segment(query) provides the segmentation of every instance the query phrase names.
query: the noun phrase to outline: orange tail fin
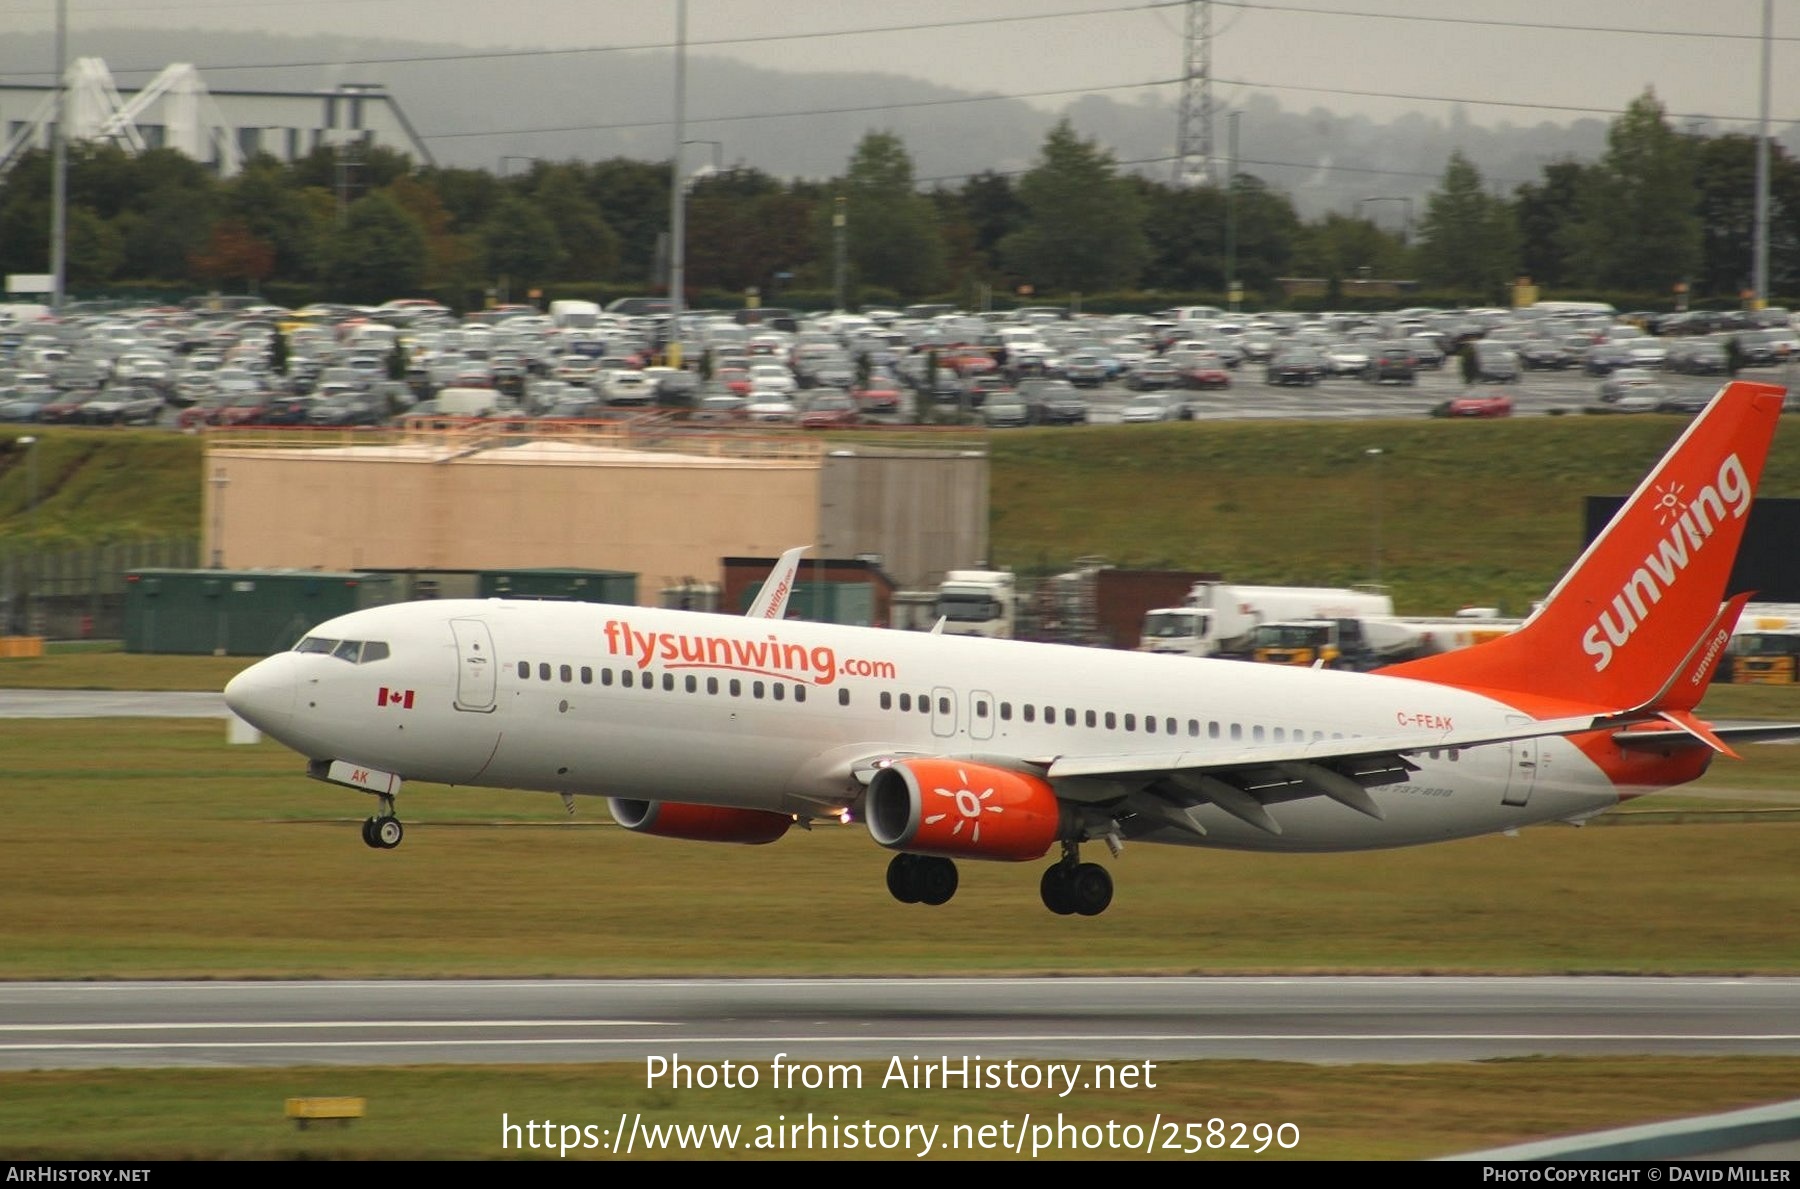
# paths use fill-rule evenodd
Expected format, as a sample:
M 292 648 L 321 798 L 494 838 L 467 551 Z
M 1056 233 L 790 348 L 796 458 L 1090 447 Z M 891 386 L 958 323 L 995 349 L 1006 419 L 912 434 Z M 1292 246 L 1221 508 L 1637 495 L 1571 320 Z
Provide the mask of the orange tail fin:
M 1779 386 L 1732 381 L 1702 412 L 1553 590 L 1541 609 L 1513 634 L 1485 644 L 1387 667 L 1383 673 L 1462 687 L 1529 693 L 1618 709 L 1648 706 L 1675 693 L 1680 670 L 1690 667 L 1701 635 L 1713 630 L 1786 391 Z

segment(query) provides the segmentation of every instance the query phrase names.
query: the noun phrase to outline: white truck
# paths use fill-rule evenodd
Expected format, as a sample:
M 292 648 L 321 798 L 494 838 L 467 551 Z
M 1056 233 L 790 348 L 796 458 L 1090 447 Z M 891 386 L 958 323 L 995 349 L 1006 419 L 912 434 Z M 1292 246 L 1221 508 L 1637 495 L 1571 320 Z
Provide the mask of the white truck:
M 937 613 L 944 621 L 943 634 L 1005 638 L 1011 638 L 1015 632 L 1017 603 L 1015 577 L 1011 572 L 980 570 L 950 570 L 937 590 Z
M 1139 650 L 1193 656 L 1244 654 L 1250 633 L 1260 624 L 1291 620 L 1392 618 L 1392 598 L 1384 593 L 1336 588 L 1241 586 L 1212 582 L 1195 583 L 1183 607 L 1153 609 L 1146 614 Z

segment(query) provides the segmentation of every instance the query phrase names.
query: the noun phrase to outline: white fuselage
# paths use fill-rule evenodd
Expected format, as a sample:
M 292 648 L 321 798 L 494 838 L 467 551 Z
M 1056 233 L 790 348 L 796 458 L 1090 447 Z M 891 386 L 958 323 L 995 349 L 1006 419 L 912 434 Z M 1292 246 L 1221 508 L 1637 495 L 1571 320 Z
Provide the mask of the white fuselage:
M 449 599 L 358 611 L 317 626 L 308 640 L 382 642 L 388 655 L 359 663 L 323 652 L 279 653 L 241 674 L 227 691 L 233 707 L 267 733 L 312 759 L 344 760 L 412 780 L 753 808 L 814 817 L 854 808 L 861 789 L 852 770 L 878 757 L 949 756 L 1036 772 L 1055 758 L 1201 753 L 1291 740 L 1416 735 L 1422 749 L 1447 730 L 1504 729 L 1527 718 L 1515 708 L 1469 691 L 1383 675 L 1304 670 L 1051 645 L 595 604 Z M 1550 737 L 1411 754 L 1408 779 L 1370 788 L 1381 819 L 1320 796 L 1271 801 L 1278 835 L 1206 803 L 1192 810 L 1205 835 L 1167 828 L 1138 833 L 1157 841 L 1261 850 L 1326 851 L 1416 844 L 1589 815 L 1617 802 L 1619 789 L 1570 739 Z M 1052 779 L 1059 797 L 1092 803 L 1125 795 L 1129 782 L 1116 777 Z

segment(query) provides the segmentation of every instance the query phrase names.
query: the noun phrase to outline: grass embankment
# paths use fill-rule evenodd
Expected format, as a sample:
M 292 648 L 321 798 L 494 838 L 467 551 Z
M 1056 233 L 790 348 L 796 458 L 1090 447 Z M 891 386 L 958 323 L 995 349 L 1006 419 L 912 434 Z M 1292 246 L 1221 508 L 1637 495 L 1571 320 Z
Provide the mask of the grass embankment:
M 1583 496 L 1628 493 L 1688 422 L 1681 418 L 1569 416 L 1464 423 L 1434 420 L 1205 422 L 1010 431 L 991 435 L 991 560 L 1027 573 L 1056 572 L 1080 556 L 1099 555 L 1120 566 L 1218 571 L 1234 582 L 1334 585 L 1370 579 L 1375 556 L 1403 614 L 1443 613 L 1473 602 L 1522 613 L 1580 552 Z M 161 431 L 82 431 L 51 428 L 39 432 L 37 540 L 49 548 L 197 532 L 204 479 L 200 439 Z M 26 453 L 7 446 L 21 431 L 0 434 L 0 540 L 26 540 L 29 530 Z M 1760 491 L 1768 496 L 1800 496 L 1800 432 L 1778 432 Z
M 1800 916 L 1772 909 L 1800 902 L 1800 821 L 1578 830 L 1558 826 L 1399 851 L 1309 856 L 1258 855 L 1138 844 L 1113 862 L 1119 898 L 1101 919 L 1055 918 L 1037 902 L 1037 864 L 965 864 L 958 897 L 940 910 L 899 907 L 888 897 L 881 874 L 887 857 L 858 827 L 825 827 L 753 849 L 637 837 L 607 825 L 604 806 L 584 799 L 572 823 L 555 797 L 416 785 L 400 798 L 408 839 L 396 852 L 370 852 L 357 836 L 370 799 L 303 778 L 300 758 L 272 743 L 227 748 L 218 721 L 13 721 L 0 736 L 0 815 L 7 823 L 7 861 L 0 869 L 0 977 L 876 974 L 1048 972 L 1457 971 L 1538 972 L 1793 972 L 1800 957 Z M 1764 745 L 1745 764 L 1716 766 L 1722 805 L 1795 809 L 1800 750 Z M 1763 793 L 1739 790 L 1747 772 L 1780 768 Z
M 160 430 L 84 429 L 25 426 L 0 431 L 0 541 L 53 551 L 126 541 L 190 537 L 199 533 L 202 496 L 202 447 L 199 437 Z M 15 446 L 20 436 L 35 436 L 39 441 L 31 448 Z M 31 503 L 34 464 L 36 505 Z
M 992 436 L 992 560 L 1024 572 L 1055 572 L 1080 555 L 1101 555 L 1116 566 L 1216 571 L 1239 583 L 1339 585 L 1370 579 L 1379 540 L 1380 572 L 1403 614 L 1440 614 L 1468 604 L 1495 605 L 1517 615 L 1542 596 L 1581 551 L 1584 496 L 1629 493 L 1689 421 L 1675 418 L 1532 417 L 1497 421 L 1216 422 L 1017 431 Z M 1800 432 L 1791 424 L 1778 433 L 1760 489 L 1765 496 L 1800 496 Z
M 818 1122 L 938 1125 L 936 1158 L 979 1159 L 981 1152 L 944 1150 L 955 1124 L 1049 1123 L 1136 1125 L 1195 1123 L 1203 1139 L 1210 1121 L 1295 1125 L 1300 1141 L 1292 1150 L 1157 1152 L 1174 1159 L 1411 1159 L 1453 1154 L 1533 1139 L 1756 1105 L 1788 1096 L 1800 1081 L 1800 1059 L 1536 1058 L 1464 1064 L 1307 1066 L 1269 1062 L 1157 1062 L 1154 1089 L 1079 1093 L 1063 1100 L 1045 1092 L 880 1090 L 881 1065 L 864 1065 L 862 1091 L 771 1090 L 765 1061 L 760 1090 L 647 1091 L 642 1065 L 66 1072 L 0 1074 L 0 1149 L 11 1159 L 421 1159 L 491 1159 L 513 1154 L 558 1160 L 557 1151 L 502 1151 L 500 1118 L 594 1127 L 596 1136 L 617 1130 L 620 1116 L 641 1113 L 643 1124 L 737 1124 L 744 1130 L 734 1157 L 867 1158 L 866 1150 L 754 1150 L 758 1126 Z M 299 1131 L 281 1116 L 284 1097 L 358 1095 L 368 1100 L 368 1117 L 350 1127 Z M 1130 1154 L 1103 1148 L 1086 1153 L 1046 1152 L 1041 1158 L 1119 1159 Z M 610 1152 L 575 1150 L 568 1158 L 608 1159 Z M 639 1159 L 670 1158 L 680 1152 L 646 1152 L 638 1146 Z M 914 1159 L 902 1149 L 874 1156 Z

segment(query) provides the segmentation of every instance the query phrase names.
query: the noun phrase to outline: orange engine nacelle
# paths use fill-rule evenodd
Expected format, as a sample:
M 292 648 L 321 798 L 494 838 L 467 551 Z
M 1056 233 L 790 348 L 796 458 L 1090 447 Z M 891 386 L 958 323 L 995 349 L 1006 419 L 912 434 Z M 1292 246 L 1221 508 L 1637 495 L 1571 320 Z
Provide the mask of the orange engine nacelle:
M 620 826 L 637 833 L 690 840 L 758 845 L 771 843 L 782 837 L 794 823 L 790 815 L 750 809 L 681 803 L 608 798 L 610 814 Z
M 907 759 L 878 771 L 870 784 L 864 811 L 869 831 L 878 845 L 909 853 L 1023 862 L 1041 857 L 1062 832 L 1062 807 L 1052 787 L 1040 778 L 1000 768 L 943 759 Z

